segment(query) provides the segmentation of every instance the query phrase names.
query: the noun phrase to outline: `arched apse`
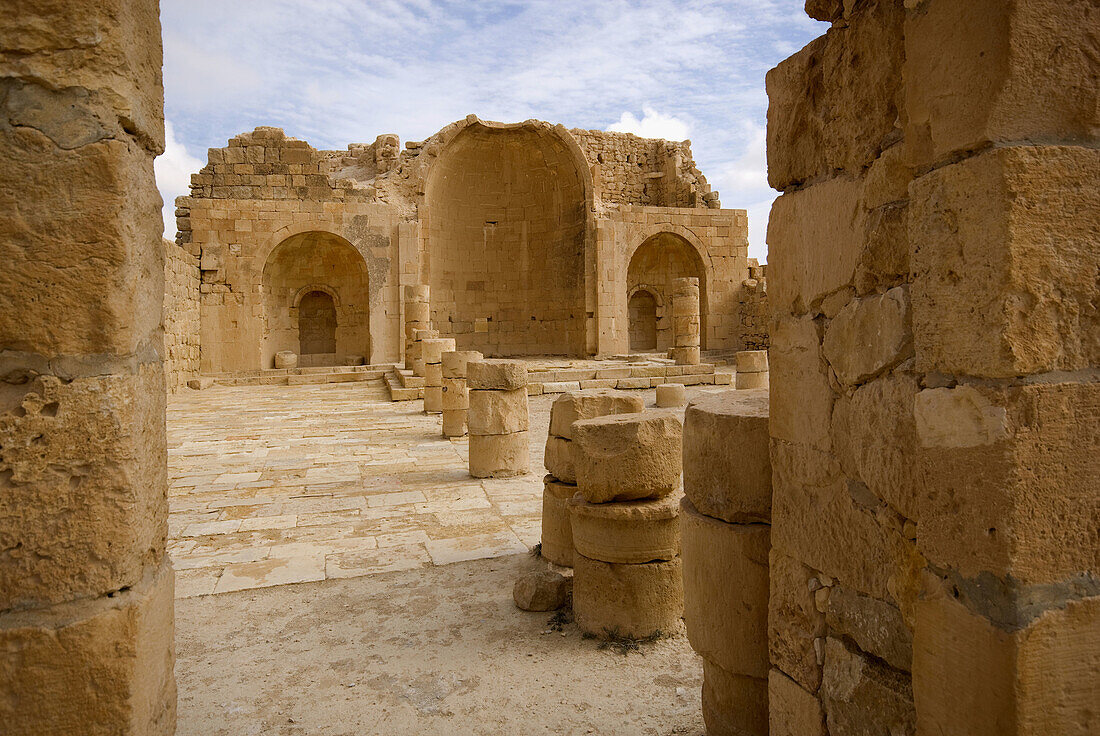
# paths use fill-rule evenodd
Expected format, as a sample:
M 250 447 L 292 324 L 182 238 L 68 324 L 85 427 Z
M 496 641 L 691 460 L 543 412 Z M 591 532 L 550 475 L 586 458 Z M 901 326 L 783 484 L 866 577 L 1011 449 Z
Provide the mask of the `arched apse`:
M 629 348 L 631 352 L 644 352 L 657 350 L 657 311 L 658 307 L 656 297 L 648 289 L 640 288 L 631 293 L 628 302 L 629 338 Z
M 488 126 L 478 123 L 466 127 L 445 145 L 428 174 L 424 197 L 425 261 L 435 326 L 455 339 L 459 348 L 480 350 L 488 355 L 584 354 L 585 344 L 585 280 L 586 196 L 584 180 L 575 153 L 554 130 L 522 125 Z
M 313 231 L 290 236 L 272 250 L 263 268 L 263 302 L 264 320 L 262 358 L 264 367 L 272 367 L 276 352 L 287 350 L 300 354 L 301 365 L 332 365 L 344 363 L 349 356 L 370 357 L 368 272 L 364 258 L 348 241 L 332 233 Z
M 672 282 L 680 277 L 695 277 L 699 279 L 700 287 L 701 338 L 702 348 L 706 349 L 706 270 L 702 259 L 696 249 L 682 236 L 669 232 L 660 232 L 646 239 L 634 252 L 629 263 L 627 275 L 627 295 L 634 295 L 642 287 L 649 293 L 654 295 L 658 304 L 671 304 Z M 664 351 L 672 346 L 671 317 L 658 307 L 656 322 L 656 350 Z M 633 324 L 628 322 L 631 326 L 631 338 L 633 338 Z M 628 303 L 628 317 L 631 308 Z

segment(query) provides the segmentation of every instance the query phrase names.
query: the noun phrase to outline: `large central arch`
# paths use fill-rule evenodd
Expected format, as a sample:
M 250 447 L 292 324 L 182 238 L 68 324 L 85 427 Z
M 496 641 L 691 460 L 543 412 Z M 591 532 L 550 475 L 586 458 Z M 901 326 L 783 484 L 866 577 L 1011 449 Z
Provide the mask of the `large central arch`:
M 489 355 L 585 354 L 585 313 L 586 168 L 569 140 L 556 130 L 526 125 L 487 125 L 477 122 L 462 129 L 444 146 L 427 177 L 422 217 L 425 227 L 425 265 L 431 292 L 433 319 L 442 332 L 455 338 L 459 348 L 480 350 Z
M 264 325 L 262 343 L 262 366 L 271 367 L 276 352 L 287 350 L 297 353 L 311 345 L 329 352 L 301 354 L 302 365 L 342 364 L 352 356 L 361 356 L 369 361 L 370 348 L 368 271 L 363 256 L 344 238 L 328 232 L 312 231 L 289 236 L 273 249 L 264 264 L 262 280 Z M 300 318 L 304 303 L 308 325 L 302 325 Z M 334 318 L 336 326 L 327 323 Z M 303 326 L 307 336 L 303 341 Z

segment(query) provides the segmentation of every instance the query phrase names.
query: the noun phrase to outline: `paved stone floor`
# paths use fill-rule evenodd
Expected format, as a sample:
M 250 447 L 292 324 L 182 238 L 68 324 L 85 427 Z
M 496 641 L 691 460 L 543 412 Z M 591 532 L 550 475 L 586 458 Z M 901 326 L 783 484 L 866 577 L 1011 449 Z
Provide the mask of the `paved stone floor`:
M 169 547 L 176 571 L 176 596 L 181 598 L 285 584 L 360 576 L 521 553 L 539 541 L 544 447 L 552 395 L 531 397 L 531 474 L 513 479 L 474 479 L 467 474 L 467 440 L 442 438 L 439 415 L 424 415 L 420 401 L 390 403 L 381 381 L 321 385 L 215 387 L 201 391 L 187 390 L 171 398 L 168 409 Z M 688 395 L 729 387 L 692 387 Z M 641 392 L 652 406 L 653 390 Z

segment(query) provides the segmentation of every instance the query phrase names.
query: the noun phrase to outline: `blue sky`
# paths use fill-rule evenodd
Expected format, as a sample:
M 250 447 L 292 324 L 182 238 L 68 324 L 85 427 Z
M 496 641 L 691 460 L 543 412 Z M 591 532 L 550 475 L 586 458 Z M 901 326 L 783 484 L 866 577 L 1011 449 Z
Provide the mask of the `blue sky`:
M 576 128 L 623 130 L 647 136 L 692 140 L 695 159 L 726 207 L 749 209 L 750 254 L 765 260 L 764 227 L 774 193 L 766 184 L 764 128 L 766 112 L 764 72 L 828 28 L 803 14 L 803 0 L 526 0 L 161 0 L 168 148 L 157 164 L 158 183 L 165 198 L 167 236 L 174 232 L 170 201 L 186 192 L 189 175 L 203 165 L 208 147 L 223 147 L 229 137 L 261 125 L 275 125 L 319 148 L 344 149 L 349 142 L 371 143 L 379 133 L 397 133 L 403 140 L 420 140 L 467 114 L 507 122 L 538 118 Z

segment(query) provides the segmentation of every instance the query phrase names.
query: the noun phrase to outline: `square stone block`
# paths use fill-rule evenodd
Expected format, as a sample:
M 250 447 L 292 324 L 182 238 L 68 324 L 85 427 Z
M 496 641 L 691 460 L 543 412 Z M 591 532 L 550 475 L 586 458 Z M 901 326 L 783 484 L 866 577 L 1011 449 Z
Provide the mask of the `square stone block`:
M 1022 584 L 1055 583 L 1083 570 L 1097 570 L 1097 531 L 1100 527 L 1100 496 L 1095 488 L 1100 468 L 1100 383 L 1054 383 L 998 388 L 977 385 L 922 390 L 915 401 L 916 432 L 927 491 L 920 498 L 919 546 L 921 553 L 937 566 L 954 569 L 971 578 L 988 571 L 1000 577 L 1011 576 Z
M 917 705 L 917 732 L 955 736 L 999 736 L 1006 734 L 1085 736 L 1100 730 L 1100 716 L 1095 705 L 1100 701 L 1100 679 L 1096 675 L 1100 654 L 1100 596 L 1054 603 L 1039 613 L 1036 606 L 1013 625 L 997 624 L 964 605 L 944 588 L 925 594 L 917 605 L 913 660 L 913 687 Z M 1019 600 L 1021 615 L 1031 601 Z
M 673 409 L 632 414 L 621 414 L 582 420 L 573 423 L 572 446 L 579 492 L 591 503 L 656 498 L 669 495 L 679 487 L 681 472 L 682 419 Z
M 14 389 L 23 393 L 0 416 L 0 549 L 6 550 L 0 570 L 0 610 L 99 596 L 137 583 L 144 569 L 157 563 L 165 550 L 167 499 L 164 378 L 159 363 L 142 367 L 137 375 L 113 375 L 74 379 L 67 383 L 51 376 L 41 376 Z
M 114 596 L 63 604 L 52 610 L 7 614 L 0 620 L 0 682 L 4 683 L 4 697 L 0 701 L 0 717 L 8 734 L 80 734 L 84 736 L 114 736 L 121 733 L 167 736 L 175 732 L 176 704 L 173 628 L 173 574 L 167 559 L 129 589 Z
M 993 150 L 938 169 L 913 181 L 909 230 L 914 278 L 911 291 L 916 358 L 919 370 L 997 378 L 1058 370 L 1073 371 L 1100 364 L 1100 317 L 1095 298 L 1100 256 L 1092 214 L 1100 209 L 1100 149 L 1057 146 L 1020 146 Z
M 50 356 L 93 354 L 127 355 L 160 338 L 161 304 L 164 297 L 164 254 L 155 241 L 161 231 L 159 194 L 153 185 L 153 162 L 150 152 L 119 140 L 101 140 L 67 150 L 31 127 L 9 128 L 0 132 L 0 263 L 0 342 L 6 349 Z M 19 101 L 10 92 L 6 105 L 29 105 L 12 122 L 43 126 L 66 146 L 81 143 L 64 137 L 82 132 L 88 136 L 107 135 L 79 100 L 29 98 Z M 41 105 L 39 122 L 31 107 Z
M 1091 52 L 1100 18 L 1100 7 L 1084 0 L 1031 0 L 1027 2 L 1005 2 L 1001 0 L 972 0 L 961 4 L 952 0 L 928 0 L 906 17 L 904 45 L 907 122 L 905 137 L 916 162 L 923 164 L 941 161 L 958 151 L 973 151 L 989 143 L 1035 140 L 1092 141 L 1096 132 L 1098 92 L 1095 55 Z
M 794 55 L 779 64 L 766 75 L 766 87 L 769 99 L 767 141 L 769 185 L 778 190 L 839 170 L 858 172 L 878 156 L 884 139 L 896 130 L 898 111 L 902 104 L 903 29 L 905 14 L 900 2 L 876 2 L 865 4 Z
M 779 313 L 803 314 L 833 292 L 849 284 L 852 280 L 860 261 L 865 239 L 861 199 L 863 184 L 861 179 L 839 176 L 797 191 L 787 192 L 774 201 L 768 223 L 767 240 L 769 248 L 769 281 L 768 300 Z

